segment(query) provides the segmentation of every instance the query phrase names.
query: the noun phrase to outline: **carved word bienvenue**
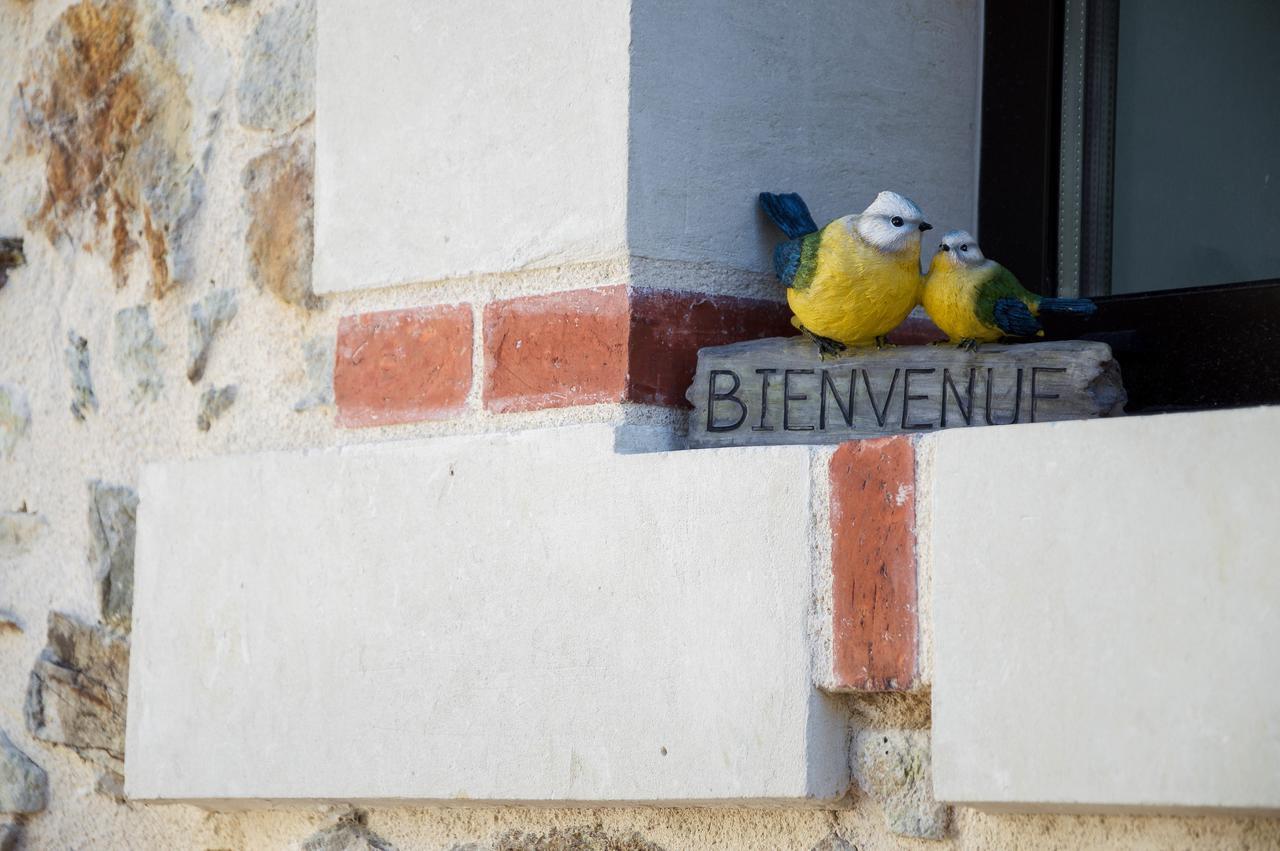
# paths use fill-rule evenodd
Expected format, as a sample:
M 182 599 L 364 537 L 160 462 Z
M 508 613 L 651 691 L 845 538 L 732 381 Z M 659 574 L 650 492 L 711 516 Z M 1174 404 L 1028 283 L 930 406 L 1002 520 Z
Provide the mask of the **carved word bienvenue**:
M 858 351 L 838 359 L 822 361 L 809 342 L 795 338 L 777 338 L 701 350 L 695 381 L 686 395 L 695 408 L 690 424 L 690 444 L 696 446 L 839 442 L 853 438 L 951 428 L 1111 416 L 1121 413 L 1125 397 L 1117 367 L 1106 344 L 1087 342 L 1053 343 L 982 347 L 978 352 L 931 346 Z

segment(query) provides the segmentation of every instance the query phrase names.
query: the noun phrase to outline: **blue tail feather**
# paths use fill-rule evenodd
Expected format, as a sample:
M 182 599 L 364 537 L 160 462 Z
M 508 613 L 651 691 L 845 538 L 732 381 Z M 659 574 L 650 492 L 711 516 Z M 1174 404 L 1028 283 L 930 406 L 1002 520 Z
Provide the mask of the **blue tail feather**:
M 789 238 L 795 239 L 819 230 L 804 201 L 798 194 L 792 193 L 778 194 L 763 192 L 758 195 L 760 204 L 766 214 Z
M 1043 298 L 1038 304 L 1039 313 L 1047 313 L 1070 314 L 1084 316 L 1092 316 L 1096 311 L 1096 305 L 1091 301 L 1087 299 L 1055 298 Z

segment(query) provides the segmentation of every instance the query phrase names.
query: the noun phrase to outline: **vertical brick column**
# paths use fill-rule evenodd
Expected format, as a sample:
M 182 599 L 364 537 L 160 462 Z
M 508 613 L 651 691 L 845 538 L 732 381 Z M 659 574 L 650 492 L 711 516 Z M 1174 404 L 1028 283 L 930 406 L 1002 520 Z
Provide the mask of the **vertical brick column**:
M 833 662 L 835 687 L 853 691 L 909 690 L 916 681 L 918 632 L 916 547 L 915 542 L 915 448 L 910 437 L 893 437 L 844 443 L 837 449 L 830 462 L 833 595 Z

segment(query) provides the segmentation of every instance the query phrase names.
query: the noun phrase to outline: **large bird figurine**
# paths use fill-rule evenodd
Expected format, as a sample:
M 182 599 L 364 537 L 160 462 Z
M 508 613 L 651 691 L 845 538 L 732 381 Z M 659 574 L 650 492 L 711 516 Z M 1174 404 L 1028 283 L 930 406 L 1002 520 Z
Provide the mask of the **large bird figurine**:
M 792 324 L 816 343 L 822 356 L 838 354 L 848 347 L 883 345 L 885 335 L 901 323 L 918 302 L 922 280 L 920 271 L 921 233 L 932 228 L 917 205 L 897 192 L 884 191 L 860 214 L 842 216 L 819 229 L 800 195 L 761 193 L 758 199 L 765 213 L 788 238 L 774 249 L 774 266 L 777 276 L 787 287 L 787 301 L 793 313 Z

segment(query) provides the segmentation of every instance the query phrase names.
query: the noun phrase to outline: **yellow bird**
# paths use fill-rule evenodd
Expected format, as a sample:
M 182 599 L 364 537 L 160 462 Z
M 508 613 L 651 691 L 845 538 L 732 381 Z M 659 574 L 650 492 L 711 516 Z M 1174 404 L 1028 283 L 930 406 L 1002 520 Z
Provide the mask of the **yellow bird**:
M 1027 291 L 1011 272 L 998 263 L 985 257 L 973 235 L 957 229 L 944 235 L 925 280 L 922 302 L 933 321 L 950 339 L 965 348 L 974 349 L 981 343 L 995 341 L 1005 336 L 1022 337 L 1044 336 L 1038 317 L 1043 313 L 1062 313 L 1090 316 L 1096 311 L 1095 305 L 1086 299 L 1045 298 Z
M 921 233 L 932 228 L 916 204 L 896 192 L 884 191 L 860 214 L 844 216 L 819 229 L 799 195 L 763 193 L 758 197 L 765 213 L 790 238 L 775 248 L 774 265 L 778 277 L 787 287 L 787 299 L 793 313 L 792 324 L 817 344 L 822 355 L 836 354 L 848 347 L 882 345 L 884 336 L 902 322 L 919 301 L 922 280 L 920 269 Z

